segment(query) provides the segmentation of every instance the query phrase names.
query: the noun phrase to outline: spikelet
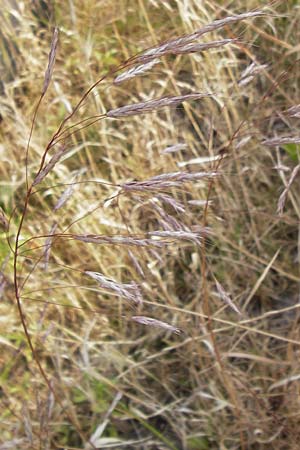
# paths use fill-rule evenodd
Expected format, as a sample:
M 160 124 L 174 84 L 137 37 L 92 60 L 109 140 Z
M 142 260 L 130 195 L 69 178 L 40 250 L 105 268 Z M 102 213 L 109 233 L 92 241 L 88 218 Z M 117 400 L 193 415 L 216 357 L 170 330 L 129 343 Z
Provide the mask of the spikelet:
M 175 96 L 167 96 L 143 102 L 128 105 L 108 111 L 106 114 L 107 117 L 116 118 L 126 117 L 136 115 L 152 112 L 159 109 L 167 107 L 173 107 L 178 105 L 185 101 L 196 100 L 207 97 L 211 97 L 211 94 L 207 93 L 193 93 L 195 94 L 190 94 Z
M 89 276 L 97 281 L 100 287 L 117 295 L 124 298 L 129 301 L 137 303 L 142 303 L 142 295 L 139 287 L 135 282 L 127 283 L 120 283 L 112 279 L 108 278 L 102 274 L 97 272 L 89 271 L 84 272 Z
M 45 95 L 46 92 L 50 83 L 54 67 L 56 54 L 58 42 L 58 37 L 59 31 L 57 27 L 55 27 L 53 33 L 48 61 L 48 65 L 45 73 L 43 86 L 42 89 L 42 95 Z
M 165 322 L 152 318 L 145 316 L 133 316 L 130 318 L 134 321 L 138 323 L 157 328 L 161 328 L 175 333 L 176 334 L 181 334 L 182 331 L 178 328 L 171 325 Z

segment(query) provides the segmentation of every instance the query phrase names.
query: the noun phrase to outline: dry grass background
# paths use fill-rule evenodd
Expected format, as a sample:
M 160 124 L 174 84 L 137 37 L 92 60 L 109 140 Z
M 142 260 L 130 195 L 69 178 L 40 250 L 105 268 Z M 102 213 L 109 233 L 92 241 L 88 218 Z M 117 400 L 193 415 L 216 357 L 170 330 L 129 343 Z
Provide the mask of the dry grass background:
M 8 232 L 1 232 L 0 249 L 1 277 L 0 329 L 1 393 L 0 449 L 88 449 L 97 448 L 205 450 L 210 449 L 299 449 L 299 377 L 299 280 L 299 174 L 294 173 L 282 214 L 277 211 L 278 200 L 299 161 L 299 144 L 283 142 L 269 146 L 264 140 L 286 136 L 299 137 L 299 113 L 290 114 L 285 111 L 299 102 L 300 3 L 288 0 L 269 3 L 256 1 L 142 0 L 45 2 L 2 0 L 1 20 L 0 181 L 3 229 L 7 218 L 11 218 Z M 190 33 L 216 19 L 263 7 L 267 15 L 226 26 L 203 36 L 200 42 L 240 37 L 240 42 L 200 53 L 166 56 L 146 74 L 113 86 L 110 76 L 86 99 L 70 125 L 121 106 L 166 96 L 211 91 L 214 97 L 197 100 L 172 108 L 115 120 L 108 117 L 65 138 L 67 153 L 36 189 L 30 200 L 22 231 L 17 271 L 22 290 L 21 298 L 30 336 L 49 383 L 45 383 L 30 351 L 16 306 L 13 275 L 13 255 L 6 241 L 14 242 L 26 195 L 26 148 L 35 105 L 41 92 L 54 22 L 60 29 L 57 56 L 51 83 L 38 113 L 28 157 L 28 178 L 33 181 L 47 143 L 65 116 L 99 77 L 131 56 L 166 39 Z M 101 245 L 54 237 L 45 268 L 45 245 L 53 223 L 58 223 L 54 233 L 149 236 L 152 231 L 183 228 L 191 233 L 206 225 L 212 230 L 199 246 L 195 240 L 172 239 L 166 247 Z M 133 180 L 142 181 L 164 173 L 213 171 L 217 163 L 219 175 L 214 179 L 194 181 L 159 192 L 150 189 L 119 196 L 119 201 L 106 201 L 116 193 L 116 186 Z M 85 271 L 98 272 L 119 283 L 137 283 L 144 298 L 141 306 L 100 287 Z M 152 317 L 182 330 L 181 334 L 132 321 L 134 315 Z M 65 204 L 54 212 L 55 206 L 68 185 L 73 189 Z M 254 61 L 258 68 L 246 82 L 241 82 L 244 70 Z M 177 152 L 163 152 L 167 148 L 179 143 L 186 144 Z M 212 161 L 221 154 L 221 162 Z M 198 159 L 210 156 L 209 162 Z

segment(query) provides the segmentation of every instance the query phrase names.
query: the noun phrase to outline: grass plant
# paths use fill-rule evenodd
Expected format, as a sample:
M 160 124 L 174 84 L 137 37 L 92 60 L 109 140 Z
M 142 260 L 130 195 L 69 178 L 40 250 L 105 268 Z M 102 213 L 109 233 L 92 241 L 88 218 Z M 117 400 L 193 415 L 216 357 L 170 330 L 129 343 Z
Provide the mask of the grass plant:
M 300 8 L 297 1 L 257 2 L 199 0 L 169 2 L 164 0 L 38 2 L 2 0 L 1 22 L 0 175 L 0 265 L 1 425 L 0 449 L 120 449 L 233 450 L 298 449 L 299 429 L 299 304 L 299 166 L 299 66 Z

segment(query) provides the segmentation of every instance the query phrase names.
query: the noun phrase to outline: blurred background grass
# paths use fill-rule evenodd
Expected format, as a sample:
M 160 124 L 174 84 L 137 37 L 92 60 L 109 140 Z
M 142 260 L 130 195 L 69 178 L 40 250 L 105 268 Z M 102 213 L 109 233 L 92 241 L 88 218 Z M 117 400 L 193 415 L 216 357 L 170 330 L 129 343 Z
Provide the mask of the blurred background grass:
M 14 300 L 12 258 L 5 231 L 0 234 L 1 292 L 0 317 L 1 375 L 1 448 L 31 449 L 90 448 L 89 438 L 97 448 L 160 449 L 297 449 L 299 438 L 299 216 L 299 178 L 294 181 L 282 217 L 276 214 L 278 198 L 299 158 L 299 146 L 292 144 L 270 149 L 261 144 L 262 138 L 299 133 L 299 119 L 286 118 L 281 112 L 299 102 L 300 2 L 289 0 L 268 5 L 255 0 L 241 1 L 88 0 L 60 2 L 2 0 L 0 36 L 1 97 L 0 102 L 0 204 L 6 217 L 11 217 L 9 236 L 12 242 L 23 206 L 25 191 L 25 152 L 35 104 L 41 92 L 54 24 L 60 29 L 58 54 L 51 84 L 38 115 L 30 148 L 28 169 L 31 180 L 37 171 L 43 151 L 54 131 L 91 84 L 109 70 L 141 50 L 169 38 L 191 32 L 218 18 L 264 6 L 268 16 L 232 25 L 204 36 L 204 40 L 240 37 L 243 43 L 200 54 L 167 57 L 147 75 L 115 87 L 110 79 L 101 84 L 79 110 L 76 121 L 122 105 L 185 92 L 215 91 L 219 100 L 197 102 L 166 111 L 119 121 L 106 120 L 73 134 L 68 140 L 69 154 L 49 175 L 31 200 L 21 239 L 47 235 L 55 220 L 61 233 L 68 226 L 73 233 L 113 234 L 130 232 L 141 233 L 157 228 L 158 215 L 148 198 L 123 198 L 119 208 L 102 206 L 115 189 L 100 182 L 117 183 L 179 170 L 205 170 L 203 165 L 191 162 L 197 157 L 217 154 L 227 144 L 243 120 L 244 124 L 221 167 L 221 176 L 213 185 L 207 221 L 213 232 L 206 245 L 206 279 L 216 346 L 223 362 L 220 367 L 209 326 L 203 316 L 203 279 L 201 275 L 201 255 L 196 247 L 186 244 L 156 251 L 109 246 L 54 240 L 48 270 L 36 263 L 46 239 L 30 240 L 23 248 L 18 269 L 22 279 L 35 268 L 21 294 L 31 336 L 41 363 L 63 404 L 58 405 L 37 370 L 23 332 Z M 91 269 L 124 282 L 133 280 L 142 285 L 145 298 L 142 313 L 180 327 L 184 332 L 179 336 L 131 322 L 132 306 L 100 290 L 82 272 Z M 192 205 L 188 200 L 206 200 L 207 184 L 196 183 L 173 195 L 185 205 L 186 211 L 177 218 L 190 228 L 203 223 L 203 207 Z M 239 86 L 242 71 L 254 61 L 268 65 L 249 85 Z M 53 206 L 74 176 L 79 182 L 62 210 L 53 214 Z M 217 293 L 215 277 L 243 312 L 241 318 L 227 306 Z M 160 151 L 179 142 L 187 143 L 187 148 L 177 153 L 162 155 Z M 143 280 L 132 261 L 137 258 L 146 276 Z M 78 428 L 86 438 L 79 437 Z

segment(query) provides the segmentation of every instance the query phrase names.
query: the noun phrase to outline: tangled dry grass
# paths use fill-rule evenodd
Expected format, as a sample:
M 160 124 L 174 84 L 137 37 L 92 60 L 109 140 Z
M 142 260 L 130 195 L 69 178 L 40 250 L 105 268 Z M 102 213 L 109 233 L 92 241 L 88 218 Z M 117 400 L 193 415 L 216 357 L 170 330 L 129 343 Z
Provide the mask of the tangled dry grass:
M 125 1 L 16 2 L 5 0 L 0 14 L 1 64 L 1 182 L 0 241 L 1 449 L 159 449 L 196 450 L 297 449 L 299 445 L 299 345 L 299 263 L 300 259 L 299 236 L 299 66 L 300 9 L 297 1 L 248 2 L 139 0 Z

